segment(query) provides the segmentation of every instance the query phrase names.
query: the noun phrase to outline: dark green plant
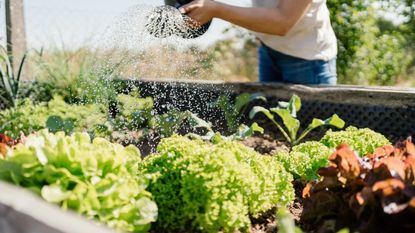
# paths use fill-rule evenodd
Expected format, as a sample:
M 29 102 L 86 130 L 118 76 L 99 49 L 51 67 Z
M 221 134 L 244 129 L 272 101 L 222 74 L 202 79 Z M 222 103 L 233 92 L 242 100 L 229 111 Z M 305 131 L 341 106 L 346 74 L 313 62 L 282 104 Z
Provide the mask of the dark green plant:
M 73 119 L 63 119 L 62 117 L 58 116 L 51 116 L 47 119 L 46 124 L 47 129 L 48 127 L 49 132 L 55 133 L 60 131 L 64 132 L 68 135 L 72 133 L 74 131 L 75 127 L 75 120 Z
M 150 183 L 149 188 L 159 208 L 159 217 L 153 228 L 154 232 L 179 232 L 183 231 L 192 232 L 234 232 L 238 231 L 249 232 L 251 225 L 250 216 L 258 217 L 259 214 L 276 206 L 286 206 L 294 199 L 294 190 L 291 183 L 292 177 L 279 162 L 269 156 L 263 156 L 251 149 L 235 141 L 223 140 L 215 144 L 198 140 L 190 140 L 185 137 L 174 136 L 162 140 L 158 147 L 159 154 L 152 155 L 146 158 L 142 167 L 141 172 L 149 174 L 153 177 Z
M 241 123 L 240 121 L 246 112 L 250 102 L 256 100 L 260 100 L 267 101 L 263 94 L 259 93 L 251 94 L 247 93 L 243 93 L 235 98 L 233 103 L 228 96 L 224 95 L 220 96 L 216 101 L 214 105 L 220 109 L 221 109 L 224 114 L 228 129 L 230 133 L 236 133 Z
M 20 62 L 15 74 L 12 64 L 12 59 L 17 59 L 11 57 L 8 53 L 4 47 L 0 46 L 0 100 L 2 103 L 0 107 L 11 108 L 15 108 L 17 105 L 19 96 L 20 86 L 20 82 L 22 74 L 24 63 L 25 65 L 26 55 L 24 55 Z
M 333 126 L 339 128 L 343 128 L 346 123 L 335 114 L 332 117 L 325 120 L 322 120 L 314 118 L 305 130 L 298 137 L 298 131 L 300 128 L 300 122 L 297 118 L 297 114 L 301 108 L 301 99 L 297 95 L 293 95 L 289 102 L 279 102 L 279 107 L 273 108 L 269 110 L 261 106 L 257 106 L 252 109 L 250 113 L 250 118 L 253 119 L 258 113 L 262 113 L 275 124 L 278 129 L 283 135 L 290 144 L 296 145 L 308 135 L 312 131 L 317 128 L 324 126 Z M 282 126 L 275 118 L 274 114 L 277 114 L 281 119 L 285 128 L 285 130 Z
M 346 129 L 346 130 L 334 132 L 330 130 L 326 132 L 325 136 L 319 141 L 328 147 L 333 149 L 342 144 L 346 144 L 348 145 L 361 156 L 363 156 L 369 153 L 373 153 L 376 148 L 387 145 L 391 144 L 389 140 L 383 135 L 372 130 L 368 128 L 361 129 L 351 126 Z

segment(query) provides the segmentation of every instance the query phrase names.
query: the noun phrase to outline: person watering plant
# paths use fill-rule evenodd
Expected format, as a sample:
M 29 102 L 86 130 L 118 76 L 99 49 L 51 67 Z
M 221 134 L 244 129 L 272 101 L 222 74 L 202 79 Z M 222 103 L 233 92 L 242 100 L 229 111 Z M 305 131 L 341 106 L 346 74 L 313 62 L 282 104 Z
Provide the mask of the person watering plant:
M 196 0 L 190 1 L 176 0 L 164 0 L 167 5 L 175 6 L 182 13 L 190 17 L 201 25 L 208 25 L 213 18 L 221 19 L 255 32 L 261 43 L 258 50 L 259 58 L 259 79 L 263 82 L 280 82 L 304 84 L 336 84 L 337 80 L 336 68 L 337 40 L 330 21 L 326 0 L 252 0 L 254 7 L 238 7 L 210 0 Z

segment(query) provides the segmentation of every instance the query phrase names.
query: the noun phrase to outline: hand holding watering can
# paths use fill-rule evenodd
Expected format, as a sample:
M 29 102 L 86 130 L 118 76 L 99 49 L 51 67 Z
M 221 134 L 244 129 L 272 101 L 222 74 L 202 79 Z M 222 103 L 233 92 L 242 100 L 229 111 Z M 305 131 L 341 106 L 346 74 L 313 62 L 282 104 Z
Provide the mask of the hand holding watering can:
M 204 34 L 208 29 L 211 23 L 211 20 L 206 23 L 202 25 L 199 25 L 193 20 L 185 14 L 181 13 L 186 11 L 186 9 L 181 8 L 194 0 L 165 0 L 166 5 L 155 8 L 147 17 L 147 22 L 146 27 L 149 32 L 154 36 L 159 38 L 163 38 L 175 35 L 188 39 L 196 38 Z

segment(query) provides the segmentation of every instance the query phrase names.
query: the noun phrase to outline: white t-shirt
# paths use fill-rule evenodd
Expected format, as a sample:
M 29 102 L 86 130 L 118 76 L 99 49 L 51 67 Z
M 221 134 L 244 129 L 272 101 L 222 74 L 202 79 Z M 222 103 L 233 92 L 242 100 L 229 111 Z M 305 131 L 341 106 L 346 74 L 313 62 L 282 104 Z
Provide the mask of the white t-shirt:
M 284 36 L 277 36 L 261 33 L 257 33 L 257 36 L 263 43 L 279 52 L 289 55 L 309 60 L 329 60 L 333 58 L 337 55 L 337 40 L 334 32 L 331 26 L 329 11 L 326 4 L 326 0 L 313 0 L 310 8 L 300 21 Z M 280 0 L 252 0 L 253 6 L 260 7 L 276 7 L 279 1 Z

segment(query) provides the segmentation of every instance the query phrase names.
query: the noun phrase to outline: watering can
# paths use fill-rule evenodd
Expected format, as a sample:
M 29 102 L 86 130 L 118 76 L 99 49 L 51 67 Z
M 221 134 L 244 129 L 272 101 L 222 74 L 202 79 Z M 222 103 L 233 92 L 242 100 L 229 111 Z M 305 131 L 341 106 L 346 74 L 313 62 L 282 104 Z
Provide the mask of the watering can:
M 154 36 L 160 38 L 165 38 L 174 35 L 187 39 L 191 39 L 196 38 L 204 34 L 209 28 L 211 24 L 211 21 L 203 25 L 198 26 L 194 27 L 189 26 L 186 22 L 187 16 L 180 13 L 179 8 L 193 1 L 194 0 L 165 0 L 166 5 L 157 7 L 153 10 L 147 15 L 147 20 L 146 27 L 149 33 Z

